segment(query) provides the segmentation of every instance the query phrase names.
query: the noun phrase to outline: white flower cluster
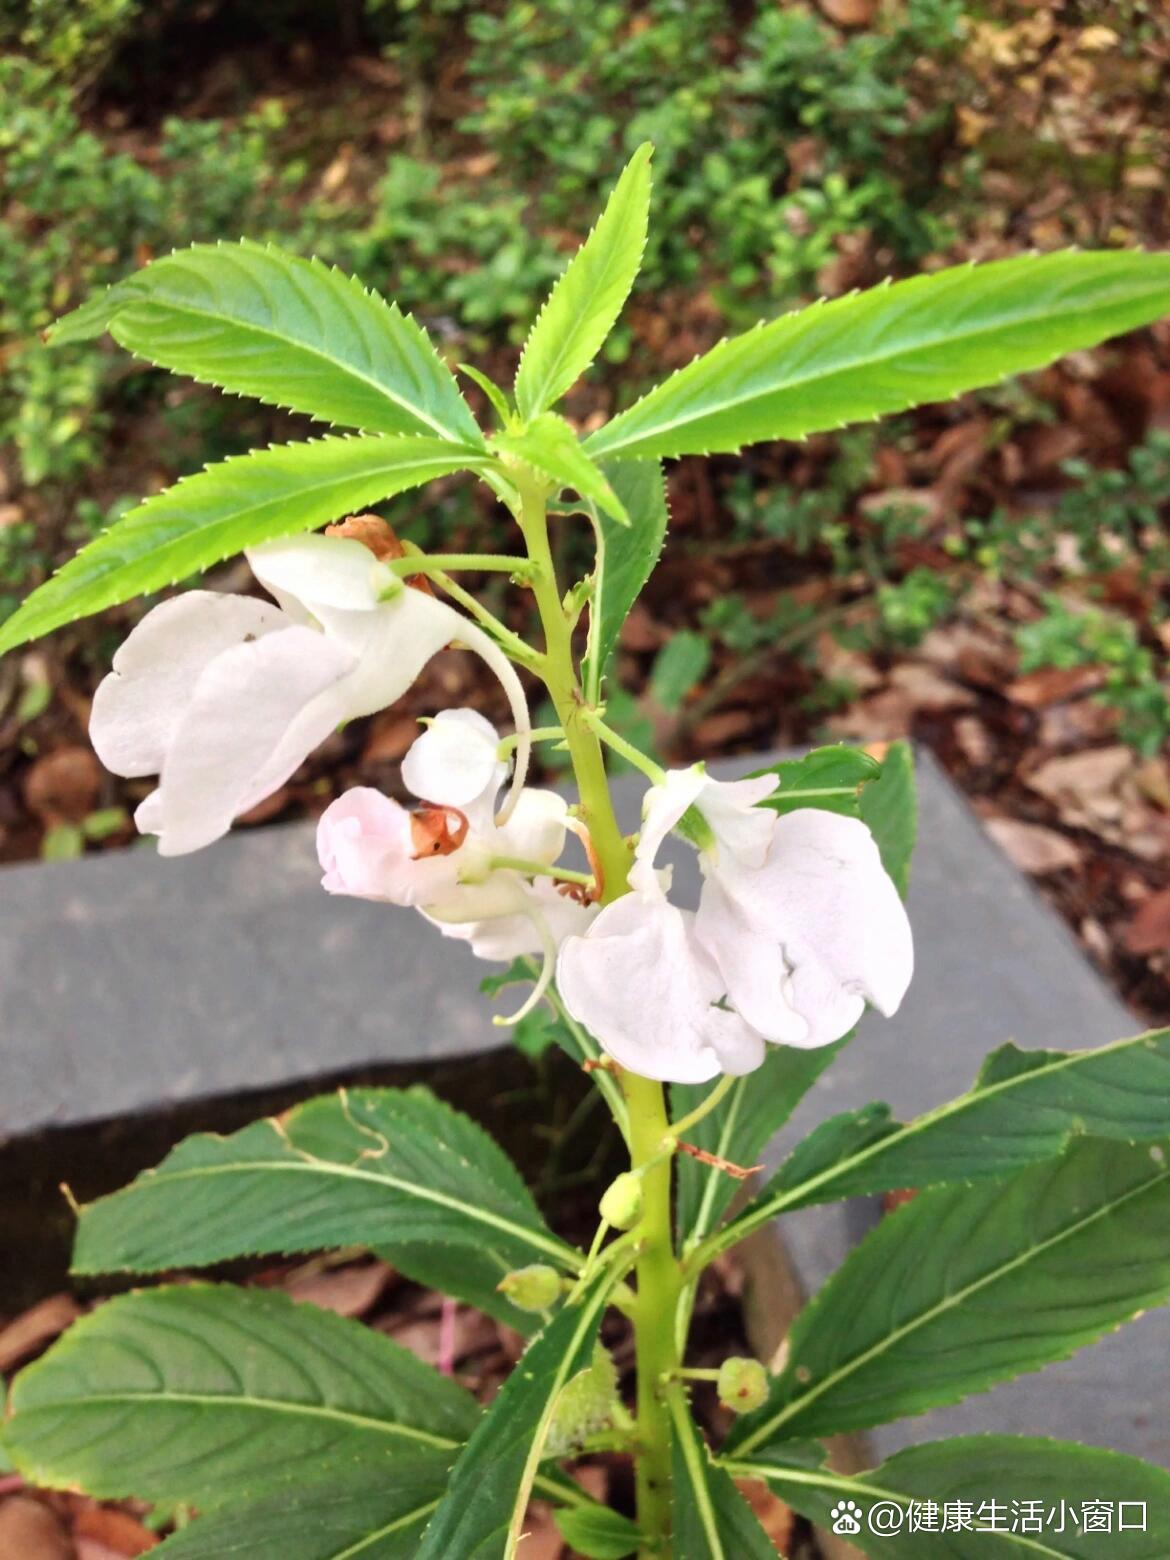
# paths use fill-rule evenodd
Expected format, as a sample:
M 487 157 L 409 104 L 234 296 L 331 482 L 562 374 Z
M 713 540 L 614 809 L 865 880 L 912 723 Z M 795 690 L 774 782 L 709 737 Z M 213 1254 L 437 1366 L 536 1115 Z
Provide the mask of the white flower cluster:
M 698 765 L 670 774 L 647 792 L 630 893 L 605 907 L 584 934 L 568 937 L 559 951 L 557 985 L 568 1009 L 621 1065 L 647 1076 L 673 1082 L 702 1082 L 721 1072 L 743 1075 L 763 1063 L 766 1041 L 805 1048 L 826 1045 L 843 1036 L 859 1019 L 868 1000 L 888 1017 L 898 1008 L 913 973 L 912 938 L 906 913 L 867 827 L 857 819 L 811 808 L 781 814 L 760 804 L 778 788 L 775 775 L 726 783 L 710 779 Z M 704 881 L 697 913 L 669 902 L 669 874 L 656 871 L 654 862 L 666 835 L 689 815 L 700 823 L 685 832 L 703 838 L 697 848 Z
M 541 997 L 554 971 L 567 1008 L 620 1065 L 655 1079 L 692 1083 L 758 1068 L 768 1042 L 801 1047 L 825 1046 L 849 1031 L 869 1002 L 887 1015 L 896 1011 L 912 974 L 912 941 L 906 914 L 867 827 L 857 819 L 809 808 L 781 814 L 766 804 L 779 783 L 774 775 L 722 784 L 698 766 L 671 772 L 647 792 L 629 892 L 602 908 L 555 872 L 574 822 L 561 796 L 524 785 L 530 729 L 526 701 L 511 663 L 476 625 L 428 593 L 405 586 L 362 542 L 342 536 L 305 536 L 252 549 L 248 562 L 277 603 L 195 590 L 153 608 L 126 640 L 95 697 L 90 731 L 99 756 L 116 774 L 160 777 L 135 816 L 140 830 L 157 834 L 162 854 L 191 852 L 223 834 L 233 820 L 276 790 L 332 729 L 397 701 L 436 651 L 456 641 L 481 654 L 507 689 L 516 724 L 516 764 L 508 799 L 496 810 L 507 772 L 497 731 L 473 710 L 445 710 L 414 742 L 403 763 L 403 781 L 422 805 L 413 811 L 369 788 L 350 789 L 319 820 L 318 849 L 327 891 L 417 908 L 446 935 L 463 939 L 485 960 L 541 955 L 544 969 L 522 1013 Z M 671 903 L 669 873 L 654 866 L 666 835 L 677 828 L 697 849 L 704 882 L 697 912 Z

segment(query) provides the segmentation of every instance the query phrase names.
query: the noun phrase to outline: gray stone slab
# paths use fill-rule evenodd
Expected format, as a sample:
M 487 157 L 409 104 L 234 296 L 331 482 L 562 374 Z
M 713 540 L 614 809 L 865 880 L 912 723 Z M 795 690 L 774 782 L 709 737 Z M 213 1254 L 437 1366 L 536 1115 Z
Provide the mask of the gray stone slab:
M 0 1138 L 302 1081 L 396 1060 L 458 1057 L 500 1042 L 477 988 L 483 969 L 461 946 L 440 939 L 417 916 L 322 894 L 310 827 L 296 825 L 234 836 L 195 856 L 163 863 L 143 850 L 54 866 L 17 867 L 0 870 Z M 1075 1048 L 1100 1044 L 1136 1029 L 1135 1022 L 1088 965 L 1070 935 L 999 851 L 927 755 L 920 755 L 920 836 L 911 895 L 919 968 L 910 996 L 896 1020 L 868 1019 L 857 1039 L 809 1095 L 771 1157 L 825 1116 L 877 1097 L 903 1114 L 922 1110 L 965 1089 L 986 1052 L 1010 1037 L 1025 1045 Z M 1045 1373 L 874 1436 L 879 1452 L 936 1434 L 996 1428 L 1095 1440 L 1170 1463 L 1170 1438 L 1149 1361 L 1170 1356 L 1170 1314 L 1163 1311 Z M 784 1229 L 807 1286 L 815 1289 L 877 1214 L 868 1204 L 805 1211 L 786 1221 Z M 674 854 L 678 890 L 685 900 L 698 892 L 694 861 L 682 847 Z M 626 827 L 636 826 L 640 782 L 620 783 L 618 805 Z M 730 775 L 752 766 L 740 760 L 715 767 Z

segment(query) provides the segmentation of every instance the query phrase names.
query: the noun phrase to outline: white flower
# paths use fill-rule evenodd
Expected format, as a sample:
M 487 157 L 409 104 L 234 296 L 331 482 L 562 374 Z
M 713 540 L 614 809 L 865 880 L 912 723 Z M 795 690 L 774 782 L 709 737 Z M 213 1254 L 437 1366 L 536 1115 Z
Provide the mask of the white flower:
M 682 1082 L 750 1070 L 763 1060 L 765 1040 L 804 1048 L 825 1045 L 844 1035 L 858 1021 L 868 1001 L 888 1016 L 897 1010 L 913 972 L 912 938 L 904 908 L 866 825 L 855 819 L 815 809 L 799 809 L 784 815 L 758 805 L 777 788 L 775 775 L 721 784 L 698 767 L 672 772 L 648 792 L 629 895 L 605 909 L 585 935 L 564 942 L 558 964 L 558 983 L 567 1006 L 620 1063 L 649 1076 Z M 653 862 L 667 834 L 679 825 L 698 848 L 704 880 L 699 909 L 693 917 L 669 904 Z
M 570 936 L 562 943 L 557 964 L 557 986 L 565 1006 L 621 1065 L 644 1076 L 679 1083 L 703 1082 L 722 1072 L 739 1074 L 753 1071 L 764 1059 L 764 1041 L 736 1014 L 717 1005 L 725 989 L 718 970 L 695 939 L 693 915 L 670 904 L 657 883 L 632 891 L 603 909 L 583 935 Z
M 464 644 L 485 659 L 507 690 L 518 734 L 514 796 L 519 793 L 527 763 L 529 721 L 523 690 L 504 653 L 476 626 L 437 598 L 403 585 L 360 542 L 342 537 L 308 535 L 255 547 L 246 554 L 257 578 L 280 604 L 206 591 L 190 591 L 153 608 L 126 639 L 95 696 L 90 728 L 95 750 L 109 769 L 127 777 L 159 774 L 159 784 L 135 814 L 140 831 L 159 834 L 159 853 L 172 856 L 201 848 L 227 831 L 232 821 L 279 788 L 318 744 L 342 723 L 391 705 L 407 690 L 429 659 L 452 640 Z
M 326 890 L 415 907 L 446 935 L 468 942 L 477 957 L 505 962 L 524 954 L 541 955 L 545 967 L 520 1016 L 538 1001 L 550 982 L 556 950 L 565 936 L 585 931 L 597 908 L 564 895 L 548 877 L 527 875 L 521 866 L 497 866 L 496 861 L 522 862 L 537 870 L 553 866 L 565 849 L 568 807 L 557 793 L 530 787 L 520 791 L 511 815 L 501 823 L 493 805 L 507 768 L 498 758 L 499 738 L 491 724 L 473 710 L 445 710 L 412 745 L 401 766 L 404 782 L 426 805 L 413 813 L 375 790 L 360 787 L 346 792 L 325 811 L 318 825 L 318 849 Z

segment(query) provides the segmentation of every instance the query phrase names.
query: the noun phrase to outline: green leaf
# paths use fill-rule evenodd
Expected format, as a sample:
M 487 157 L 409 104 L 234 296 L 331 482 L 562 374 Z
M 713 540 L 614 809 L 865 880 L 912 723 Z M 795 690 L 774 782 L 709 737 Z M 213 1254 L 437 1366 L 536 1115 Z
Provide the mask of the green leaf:
M 575 1375 L 591 1368 L 597 1334 L 614 1277 L 603 1269 L 573 1301 L 568 1302 L 530 1347 L 500 1391 L 461 1454 L 451 1476 L 448 1492 L 426 1531 L 416 1560 L 513 1560 L 522 1534 L 524 1517 L 559 1397 Z
M 712 1462 L 710 1452 L 690 1414 L 683 1394 L 676 1390 L 669 1395 L 673 1427 L 673 1511 L 672 1530 L 673 1552 L 686 1560 L 775 1560 L 776 1549 L 728 1474 Z
M 624 504 L 604 473 L 585 453 L 570 425 L 557 414 L 547 411 L 519 431 L 498 434 L 495 442 L 501 449 L 511 452 L 556 481 L 558 485 L 574 488 L 583 499 L 591 500 L 599 509 L 623 527 L 631 523 Z
M 391 1474 L 382 1466 L 354 1471 L 334 1465 L 317 1469 L 311 1478 L 275 1493 L 199 1517 L 166 1541 L 157 1552 L 162 1560 L 274 1560 L 365 1560 L 413 1560 L 422 1531 L 444 1493 L 452 1459 L 450 1453 L 420 1457 L 395 1457 Z
M 849 1256 L 792 1324 L 786 1363 L 762 1409 L 736 1423 L 728 1448 L 739 1457 L 782 1437 L 831 1435 L 922 1412 L 1065 1357 L 1170 1294 L 1170 1250 L 1164 1237 L 1170 1215 L 1170 1172 L 1163 1147 L 1131 1147 L 1091 1139 L 1079 1142 L 1061 1159 L 1025 1171 L 1007 1183 L 930 1190 L 888 1216 Z
M 498 418 L 501 427 L 508 428 L 513 420 L 513 414 L 505 392 L 487 375 L 472 365 L 461 363 L 457 367 L 478 386 L 487 398 Z
M 223 389 L 344 426 L 380 433 L 432 435 L 482 452 L 485 441 L 450 372 L 417 322 L 355 280 L 315 259 L 307 261 L 270 247 L 243 240 L 236 244 L 200 244 L 160 258 L 57 323 L 49 335 L 54 344 L 84 339 L 108 328 L 120 345 L 147 361 Z
M 98 1497 L 188 1502 L 207 1508 L 320 1474 L 323 1465 L 374 1464 L 392 1483 L 394 1458 L 445 1453 L 448 1465 L 480 1419 L 471 1395 L 380 1333 L 275 1292 L 196 1284 L 125 1295 L 100 1305 L 14 1382 L 6 1437 L 10 1452 L 29 1481 L 49 1487 L 76 1486 Z
M 282 1253 L 357 1244 L 393 1249 L 397 1243 L 435 1242 L 473 1250 L 501 1276 L 534 1260 L 572 1266 L 576 1254 L 548 1231 L 520 1175 L 505 1154 L 478 1125 L 421 1089 L 362 1089 L 316 1098 L 275 1120 L 259 1121 L 227 1137 L 199 1134 L 184 1141 L 155 1169 L 146 1172 L 129 1186 L 82 1208 L 74 1254 L 75 1272 L 154 1271 L 260 1253 Z
M 761 1068 L 737 1079 L 718 1105 L 686 1133 L 686 1141 L 717 1157 L 742 1166 L 752 1166 L 765 1146 L 784 1124 L 812 1084 L 850 1039 L 849 1035 L 830 1046 L 808 1049 L 780 1046 L 769 1047 Z M 740 1188 L 726 1173 L 683 1154 L 677 1158 L 678 1192 L 677 1217 L 680 1240 L 687 1246 L 695 1245 L 714 1228 Z M 671 1085 L 671 1114 L 676 1120 L 696 1109 L 712 1088 L 712 1084 L 684 1085 Z
M 851 1477 L 829 1470 L 804 1470 L 772 1460 L 763 1447 L 749 1461 L 737 1459 L 731 1465 L 739 1476 L 760 1477 L 795 1510 L 821 1527 L 830 1528 L 846 1503 L 851 1503 L 861 1532 L 848 1534 L 848 1543 L 875 1560 L 920 1560 L 945 1553 L 949 1560 L 1100 1560 L 1106 1553 L 1114 1560 L 1161 1560 L 1165 1553 L 1165 1514 L 1170 1508 L 1170 1473 L 1129 1456 L 1099 1448 L 1023 1436 L 975 1435 L 927 1443 L 899 1452 L 874 1470 Z M 1083 1528 L 1085 1507 L 1111 1505 L 1115 1517 L 1109 1535 Z M 871 1531 L 871 1512 L 892 1507 L 903 1514 L 899 1532 L 887 1536 Z M 1118 1531 L 1119 1512 L 1130 1525 Z
M 665 484 L 661 465 L 656 462 L 628 462 L 606 467 L 606 473 L 631 518 L 630 526 L 617 525 L 596 507 L 592 510 L 597 543 L 594 589 L 590 609 L 589 637 L 583 664 L 584 687 L 588 698 L 596 701 L 625 619 L 655 566 L 662 551 L 668 520 Z
M 1065 251 L 952 268 L 833 300 L 783 317 L 719 345 L 665 381 L 590 437 L 585 448 L 597 458 L 638 458 L 739 451 L 745 445 L 763 440 L 794 439 L 953 396 L 1043 366 L 1069 351 L 1083 349 L 1157 319 L 1170 309 L 1170 254 Z
M 910 865 L 917 834 L 917 797 L 913 750 L 907 741 L 899 740 L 890 744 L 881 762 L 881 773 L 874 782 L 865 786 L 860 795 L 860 816 L 869 827 L 878 845 L 885 868 L 904 898 L 908 887 Z
M 776 774 L 780 781 L 779 789 L 761 804 L 782 814 L 804 807 L 814 807 L 854 817 L 860 816 L 860 799 L 863 789 L 876 782 L 881 773 L 881 764 L 861 749 L 836 744 L 815 749 L 798 759 L 781 761 L 762 770 L 754 771 L 753 775 Z
M 874 1104 L 830 1118 L 805 1139 L 725 1234 L 732 1242 L 784 1211 L 850 1196 L 1003 1177 L 1064 1152 L 1079 1134 L 1136 1144 L 1170 1138 L 1170 1029 L 1150 1032 L 1093 1050 L 1073 1052 L 1024 1052 L 1009 1044 L 989 1055 L 970 1091 L 904 1125 L 891 1119 L 888 1105 Z
M 515 381 L 515 397 L 521 416 L 528 421 L 555 403 L 590 364 L 617 319 L 637 275 L 647 237 L 651 181 L 650 171 L 651 145 L 645 142 L 634 154 L 619 179 L 598 222 L 552 290 L 526 342 Z
M 620 1513 L 604 1507 L 572 1507 L 556 1512 L 555 1522 L 563 1538 L 573 1551 L 589 1560 L 622 1560 L 638 1551 L 642 1541 L 641 1531 L 636 1525 Z
M 674 633 L 657 655 L 650 675 L 649 686 L 652 697 L 667 712 L 676 713 L 687 697 L 704 676 L 711 662 L 711 645 L 704 635 L 691 631 L 683 630 Z
M 260 450 L 213 465 L 140 504 L 72 558 L 0 627 L 0 654 L 74 620 L 173 584 L 248 547 L 325 525 L 374 502 L 476 463 L 441 440 L 409 436 L 338 436 Z
M 375 1252 L 404 1276 L 424 1287 L 452 1297 L 502 1322 L 523 1336 L 533 1335 L 541 1325 L 541 1315 L 519 1309 L 501 1294 L 497 1287 L 502 1277 L 498 1257 L 492 1248 L 483 1249 L 464 1243 L 451 1246 L 428 1242 L 379 1242 Z

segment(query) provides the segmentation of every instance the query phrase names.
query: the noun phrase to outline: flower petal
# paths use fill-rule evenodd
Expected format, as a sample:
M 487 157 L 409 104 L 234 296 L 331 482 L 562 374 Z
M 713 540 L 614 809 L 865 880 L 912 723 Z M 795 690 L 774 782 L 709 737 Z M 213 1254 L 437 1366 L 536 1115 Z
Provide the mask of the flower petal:
M 142 618 L 115 654 L 111 670 L 95 692 L 90 722 L 90 737 L 99 759 L 114 773 L 132 778 L 161 772 L 168 747 L 205 667 L 221 652 L 289 626 L 284 614 L 269 603 L 241 596 L 200 590 L 190 591 L 159 604 Z
M 236 815 L 282 784 L 346 713 L 337 691 L 354 664 L 344 650 L 313 630 L 295 626 L 222 652 L 203 670 L 165 758 L 159 787 L 160 853 L 173 856 L 201 848 L 225 832 Z
M 716 869 L 724 891 L 734 899 L 738 913 L 753 933 L 771 942 L 782 955 L 790 977 L 789 1002 L 810 1026 L 805 1046 L 831 1043 L 853 1026 L 868 1001 L 889 1017 L 898 1009 L 914 971 L 912 935 L 905 909 L 868 828 L 859 820 L 815 809 L 800 809 L 776 819 L 773 842 L 764 867 L 758 872 Z M 740 995 L 729 979 L 729 995 L 738 1008 Z M 725 978 L 730 973 L 722 952 L 718 955 Z
M 731 782 L 712 780 L 701 763 L 682 770 L 670 770 L 660 784 L 650 787 L 643 800 L 643 824 L 636 852 L 636 863 L 631 881 L 640 890 L 648 886 L 648 873 L 668 833 L 677 825 L 692 806 L 703 816 L 715 837 L 711 855 L 717 859 L 734 860 L 746 866 L 762 866 L 772 837 L 773 814 L 754 805 L 774 792 L 779 782 L 776 776 L 768 775 Z
M 512 786 L 503 816 L 511 812 L 526 775 L 530 756 L 530 720 L 524 692 L 510 660 L 484 631 L 437 597 L 402 585 L 394 591 L 395 577 L 362 543 L 348 538 L 311 535 L 269 543 L 248 550 L 247 556 L 257 578 L 299 622 L 311 615 L 329 636 L 353 652 L 356 662 L 353 678 L 345 690 L 348 718 L 371 714 L 396 702 L 409 688 L 430 658 L 446 645 L 457 641 L 478 654 L 497 675 L 507 693 L 518 737 Z
M 473 828 L 491 827 L 495 798 L 507 774 L 507 764 L 498 757 L 499 735 L 489 721 L 471 708 L 442 710 L 411 746 L 401 764 L 402 781 L 416 797 L 438 805 L 454 807 L 464 812 Z
M 792 1006 L 790 979 L 775 935 L 758 931 L 740 911 L 733 895 L 727 892 L 717 872 L 706 875 L 695 921 L 695 937 L 717 965 L 724 991 L 743 1018 L 767 1040 L 794 1046 L 808 1045 L 810 1023 Z
M 511 913 L 463 919 L 469 913 L 482 912 L 487 906 L 482 898 L 477 902 L 460 894 L 425 909 L 424 913 L 446 936 L 469 942 L 476 956 L 485 960 L 506 962 L 523 955 L 539 955 L 550 941 L 555 949 L 568 937 L 583 935 L 597 914 L 597 906 L 585 905 L 557 892 L 555 885 L 546 878 L 527 883 L 515 876 Z M 495 900 L 492 909 L 498 908 L 500 901 Z
M 673 1082 L 705 1082 L 722 1070 L 724 1056 L 731 1059 L 734 1070 L 750 1070 L 764 1059 L 764 1045 L 737 1016 L 712 1006 L 719 995 L 719 975 L 692 938 L 690 916 L 661 899 L 634 894 L 626 895 L 603 910 L 586 935 L 569 937 L 560 948 L 556 981 L 566 1007 L 620 1064 L 645 1076 Z
M 317 824 L 317 852 L 323 871 L 322 886 L 329 892 L 409 906 L 428 902 L 456 886 L 458 867 L 451 857 L 415 859 L 410 813 L 394 800 L 371 788 L 357 787 L 346 791 L 327 808 Z
M 642 810 L 642 826 L 635 854 L 638 867 L 651 867 L 666 837 L 709 783 L 702 763 L 685 769 L 668 771 L 662 782 L 649 788 L 643 797 Z
M 245 556 L 258 582 L 285 607 L 322 620 L 330 610 L 369 611 L 377 606 L 380 593 L 393 577 L 364 544 L 354 539 L 307 534 L 265 543 L 246 550 Z
M 764 775 L 731 782 L 709 780 L 694 804 L 711 828 L 716 840 L 715 857 L 721 861 L 733 860 L 746 867 L 761 867 L 766 859 L 773 835 L 773 812 L 755 805 L 774 793 L 779 783 L 777 775 Z
M 508 855 L 548 865 L 554 864 L 563 852 L 567 830 L 568 806 L 564 798 L 556 793 L 540 788 L 525 788 L 519 795 L 513 813 L 506 823 L 495 829 L 490 841 L 493 852 L 498 855 Z

